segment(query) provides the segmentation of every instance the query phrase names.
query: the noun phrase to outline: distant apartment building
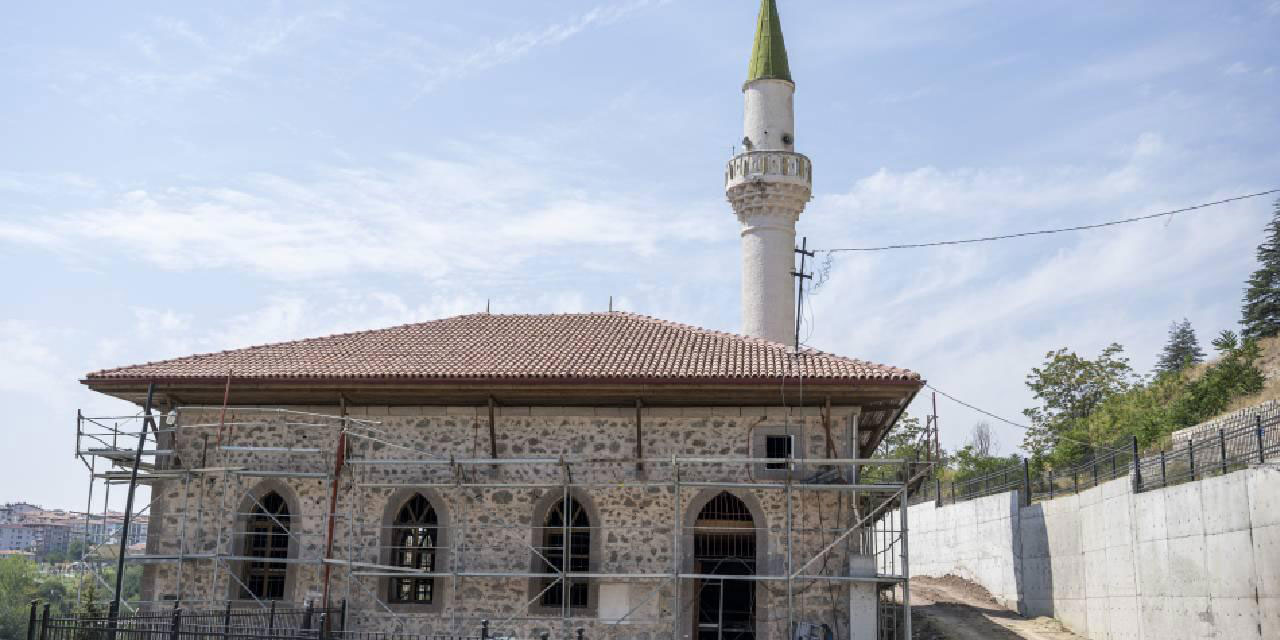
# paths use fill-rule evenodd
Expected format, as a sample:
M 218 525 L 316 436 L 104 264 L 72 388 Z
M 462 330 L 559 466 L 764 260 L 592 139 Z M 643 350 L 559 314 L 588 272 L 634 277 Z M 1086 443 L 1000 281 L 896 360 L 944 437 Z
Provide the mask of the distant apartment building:
M 15 551 L 30 552 L 34 551 L 38 544 L 38 533 L 36 529 L 20 523 L 8 522 L 0 525 L 0 551 Z
M 24 502 L 13 502 L 0 505 L 0 523 L 14 523 L 24 521 L 28 516 L 44 511 L 39 506 Z
M 117 512 L 93 514 L 62 509 L 46 509 L 24 502 L 17 502 L 0 505 L 0 550 L 30 552 L 40 556 L 68 551 L 72 542 L 80 542 L 89 545 L 100 545 L 119 542 L 124 523 L 123 513 Z M 130 523 L 128 541 L 129 546 L 145 543 L 148 533 L 148 520 L 146 516 L 136 516 Z

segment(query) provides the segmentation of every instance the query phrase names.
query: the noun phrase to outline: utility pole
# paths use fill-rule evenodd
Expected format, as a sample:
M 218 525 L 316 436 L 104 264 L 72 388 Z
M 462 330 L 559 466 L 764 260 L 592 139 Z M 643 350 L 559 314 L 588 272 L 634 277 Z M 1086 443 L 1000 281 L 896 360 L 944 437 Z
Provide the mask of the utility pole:
M 800 262 L 799 271 L 792 271 L 792 276 L 797 277 L 797 306 L 795 320 L 795 334 L 794 343 L 796 352 L 799 353 L 800 341 L 800 333 L 805 280 L 812 279 L 813 275 L 805 272 L 806 264 L 806 258 L 815 256 L 816 252 L 807 250 L 807 237 L 803 237 L 801 247 L 795 249 L 794 252 L 800 255 Z
M 148 426 L 154 431 L 155 426 L 152 409 L 154 390 L 154 383 L 149 383 L 144 408 L 144 421 L 138 436 L 138 440 L 130 476 L 118 553 L 113 598 L 109 608 L 110 636 L 112 640 L 116 637 L 117 621 L 122 598 L 122 586 L 125 567 L 125 557 L 129 539 L 133 507 L 139 469 L 147 438 Z

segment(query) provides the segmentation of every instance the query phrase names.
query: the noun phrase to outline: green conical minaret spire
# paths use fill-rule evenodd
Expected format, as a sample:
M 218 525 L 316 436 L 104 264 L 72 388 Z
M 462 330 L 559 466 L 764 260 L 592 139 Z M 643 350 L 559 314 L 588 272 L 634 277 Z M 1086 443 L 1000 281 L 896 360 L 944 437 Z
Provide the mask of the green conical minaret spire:
M 753 49 L 750 60 L 747 82 L 762 79 L 777 79 L 792 81 L 778 11 L 774 0 L 762 0 Z

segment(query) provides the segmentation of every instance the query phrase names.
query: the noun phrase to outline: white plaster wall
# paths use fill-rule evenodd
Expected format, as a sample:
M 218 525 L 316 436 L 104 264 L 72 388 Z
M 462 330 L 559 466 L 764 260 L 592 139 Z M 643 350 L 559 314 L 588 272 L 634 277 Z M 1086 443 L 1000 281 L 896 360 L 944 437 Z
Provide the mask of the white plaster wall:
M 790 144 L 783 142 L 783 135 L 789 135 L 794 138 L 794 108 L 793 103 L 794 85 L 784 80 L 770 79 L 752 81 L 744 87 L 744 136 L 751 140 L 754 150 L 794 150 L 794 139 Z
M 1074 495 L 1019 508 L 1017 491 L 941 508 L 926 503 L 910 508 L 913 576 L 957 575 L 982 584 L 1000 601 L 1010 600 L 1009 566 L 1015 582 L 1012 603 L 1028 615 L 1053 615 L 1077 633 L 1095 640 L 1118 639 L 1163 640 L 1212 638 L 1235 639 L 1280 639 L 1280 466 L 1269 465 L 1134 495 L 1126 477 Z M 1008 519 L 1000 518 L 1009 500 L 1013 506 Z

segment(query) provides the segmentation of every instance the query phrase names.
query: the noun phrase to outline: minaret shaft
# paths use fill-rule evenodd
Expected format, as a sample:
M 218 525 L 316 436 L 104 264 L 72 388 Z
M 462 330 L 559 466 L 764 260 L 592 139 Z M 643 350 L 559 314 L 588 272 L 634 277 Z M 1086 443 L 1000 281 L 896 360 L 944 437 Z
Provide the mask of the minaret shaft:
M 794 119 L 793 98 L 795 86 L 791 79 L 778 16 L 774 0 L 763 0 L 747 81 L 744 85 L 744 151 L 730 160 L 726 172 L 726 194 L 741 224 L 742 274 L 742 326 L 746 335 L 787 344 L 794 342 L 795 316 L 795 286 L 793 276 L 796 223 L 811 195 L 812 170 L 809 158 L 794 152 Z

